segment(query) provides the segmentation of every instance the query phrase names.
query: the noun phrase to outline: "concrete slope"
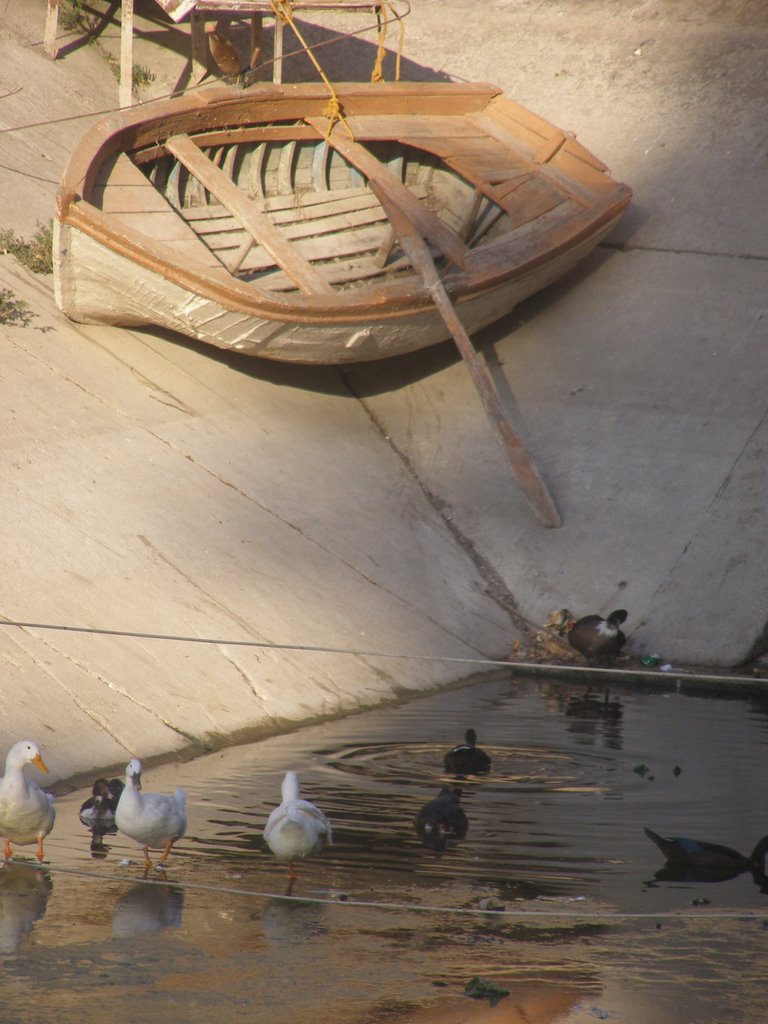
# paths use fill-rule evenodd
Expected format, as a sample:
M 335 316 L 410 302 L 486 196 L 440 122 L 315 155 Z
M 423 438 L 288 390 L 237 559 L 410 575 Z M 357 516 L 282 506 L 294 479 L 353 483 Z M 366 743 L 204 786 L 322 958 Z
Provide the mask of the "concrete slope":
M 55 311 L 50 279 L 33 277 L 9 256 L 0 258 L 0 287 L 11 288 L 36 314 L 26 327 L 2 327 L 0 470 L 6 499 L 0 522 L 4 587 L 0 613 L 13 620 L 107 627 L 149 633 L 466 658 L 502 656 L 517 632 L 491 590 L 537 624 L 556 606 L 583 612 L 627 606 L 633 648 L 691 662 L 730 666 L 748 657 L 765 636 L 765 482 L 760 470 L 765 407 L 765 230 L 762 221 L 766 135 L 760 73 L 768 46 L 767 14 L 759 5 L 682 2 L 672 9 L 599 2 L 473 5 L 471 20 L 460 0 L 420 0 L 406 24 L 407 77 L 454 75 L 497 82 L 513 97 L 577 135 L 635 189 L 635 204 L 612 238 L 581 269 L 478 339 L 562 511 L 562 530 L 541 529 L 514 485 L 465 372 L 450 345 L 388 364 L 345 371 L 288 369 L 225 357 L 157 332 L 77 327 Z M 129 752 L 147 756 L 336 713 L 453 681 L 471 667 L 456 663 L 6 628 L 0 630 L 5 699 L 0 748 L 25 734 L 41 740 L 60 776 L 124 760 Z M 41 53 L 45 3 L 32 0 L 8 8 L 0 35 L 2 126 L 17 126 L 107 109 L 116 103 L 116 85 L 100 49 L 68 30 L 64 58 L 52 63 Z M 54 192 L 70 147 L 88 123 L 65 121 L 5 135 L 0 172 L 0 225 L 28 234 L 51 217 Z M 137 60 L 156 71 L 155 93 L 185 76 L 186 38 L 147 0 L 138 5 Z M 323 59 L 332 78 L 364 77 L 372 64 L 372 42 L 354 39 Z M 114 19 L 105 21 L 98 46 L 114 51 L 119 35 Z
M 514 631 L 471 561 L 360 405 L 341 390 L 333 371 L 290 383 L 254 375 L 166 337 L 69 324 L 53 306 L 48 282 L 31 276 L 8 257 L 0 259 L 0 282 L 36 310 L 30 326 L 3 328 L 1 480 L 6 499 L 0 523 L 4 568 L 0 613 L 11 620 L 200 637 L 470 659 L 503 656 Z M 474 666 L 442 662 L 101 636 L 80 633 L 7 628 L 0 631 L 0 646 L 6 666 L 4 736 L 37 735 L 67 772 L 125 759 L 130 750 L 155 755 L 183 746 L 361 707 L 460 678 Z
M 29 323 L 0 325 L 3 358 L 0 379 L 0 477 L 5 498 L 0 524 L 3 576 L 0 615 L 12 621 L 260 643 L 255 647 L 12 627 L 0 628 L 4 702 L 0 752 L 21 736 L 39 740 L 54 774 L 61 777 L 143 756 L 226 742 L 370 705 L 459 680 L 488 658 L 504 657 L 518 632 L 474 562 L 396 451 L 333 369 L 286 368 L 213 352 L 170 335 L 73 325 L 55 309 L 51 277 L 34 276 L 7 255 L 0 257 L 0 286 L 28 305 Z M 11 9 L 0 44 L 5 87 L 4 127 L 54 121 L 5 135 L 8 165 L 0 167 L 0 226 L 28 236 L 52 218 L 55 189 L 72 144 L 91 121 L 60 119 L 115 106 L 117 85 L 103 54 L 119 36 L 110 23 L 99 46 L 78 46 L 79 33 L 62 28 L 63 57 L 52 63 L 41 51 L 45 4 Z M 165 53 L 156 41 L 145 42 L 136 59 Z M 273 644 L 337 649 L 337 653 L 273 648 Z M 172 52 L 168 73 L 172 78 L 183 58 Z
M 462 3 L 421 0 L 409 24 L 409 56 L 472 78 L 494 80 L 523 103 L 575 134 L 635 190 L 634 203 L 612 237 L 577 273 L 524 305 L 480 339 L 558 502 L 565 523 L 559 531 L 542 531 L 532 520 L 489 437 L 462 368 L 447 350 L 439 373 L 423 357 L 355 373 L 354 386 L 430 487 L 446 501 L 455 522 L 500 572 L 525 616 L 539 623 L 553 609 L 566 606 L 578 615 L 626 606 L 633 649 L 674 661 L 736 666 L 765 646 L 768 564 L 763 538 L 768 528 L 768 488 L 763 467 L 768 378 L 766 296 L 768 245 L 764 189 L 766 166 L 765 66 L 768 55 L 768 8 L 750 3 L 694 3 L 630 8 L 618 2 L 474 5 L 475 30 L 462 16 Z M 483 13 L 491 7 L 500 30 L 481 37 Z M 440 41 L 430 30 L 440 11 Z

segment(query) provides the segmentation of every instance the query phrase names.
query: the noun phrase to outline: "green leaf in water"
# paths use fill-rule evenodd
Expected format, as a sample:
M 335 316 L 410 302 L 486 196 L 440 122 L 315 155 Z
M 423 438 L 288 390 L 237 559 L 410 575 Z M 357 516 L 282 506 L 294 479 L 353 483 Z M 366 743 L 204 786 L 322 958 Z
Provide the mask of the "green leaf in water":
M 489 999 L 494 1002 L 508 995 L 509 991 L 495 982 L 479 976 L 474 976 L 465 986 L 465 994 L 472 998 L 481 999 Z

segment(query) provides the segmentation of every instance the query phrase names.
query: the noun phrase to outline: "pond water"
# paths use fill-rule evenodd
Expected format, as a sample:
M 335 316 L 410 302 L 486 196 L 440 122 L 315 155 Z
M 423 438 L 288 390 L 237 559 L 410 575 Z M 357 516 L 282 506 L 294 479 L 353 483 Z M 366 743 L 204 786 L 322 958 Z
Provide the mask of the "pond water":
M 442 693 L 216 753 L 191 762 L 144 769 L 145 790 L 167 792 L 182 784 L 188 794 L 189 828 L 171 855 L 168 871 L 144 879 L 140 850 L 124 835 L 107 835 L 98 850 L 76 814 L 87 790 L 61 797 L 43 868 L 17 861 L 0 869 L 0 968 L 3 973 L 2 1022 L 155 1021 L 261 1021 L 284 1024 L 470 1024 L 578 1024 L 599 1020 L 646 1024 L 763 1023 L 768 1013 L 768 887 L 748 871 L 724 881 L 665 880 L 662 855 L 642 829 L 721 842 L 748 854 L 768 828 L 768 783 L 765 776 L 768 700 L 717 699 L 669 691 L 613 688 L 585 696 L 585 688 L 509 677 Z M 304 796 L 318 804 L 333 822 L 334 845 L 299 867 L 289 898 L 287 870 L 265 847 L 261 833 L 287 768 L 299 771 Z M 415 812 L 446 784 L 459 787 L 470 824 L 466 837 L 438 853 L 422 845 L 412 825 Z M 470 725 L 494 761 L 489 775 L 459 779 L 443 774 L 442 757 Z M 509 994 L 495 1002 L 464 996 L 464 985 L 476 975 L 502 986 Z

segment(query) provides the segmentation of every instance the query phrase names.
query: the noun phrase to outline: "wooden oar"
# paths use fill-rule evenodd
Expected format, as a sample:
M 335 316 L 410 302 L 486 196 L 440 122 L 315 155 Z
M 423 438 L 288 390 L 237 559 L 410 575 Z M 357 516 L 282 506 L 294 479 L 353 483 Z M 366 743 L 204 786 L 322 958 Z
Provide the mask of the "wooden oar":
M 373 180 L 368 182 L 384 208 L 403 251 L 421 277 L 447 327 L 450 331 L 465 363 L 491 423 L 500 438 L 514 475 L 531 507 L 540 521 L 547 527 L 559 527 L 562 521 L 552 498 L 534 462 L 507 418 L 498 392 L 491 377 L 482 354 L 477 351 L 465 330 L 441 281 L 433 260 L 423 237 L 400 208 L 390 201 L 384 190 L 379 188 Z

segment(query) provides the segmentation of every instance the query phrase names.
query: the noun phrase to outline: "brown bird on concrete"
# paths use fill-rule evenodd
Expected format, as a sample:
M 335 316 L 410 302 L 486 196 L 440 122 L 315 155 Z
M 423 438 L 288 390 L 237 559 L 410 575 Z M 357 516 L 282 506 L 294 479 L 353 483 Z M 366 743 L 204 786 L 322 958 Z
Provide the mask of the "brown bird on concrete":
M 623 609 L 616 609 L 605 619 L 598 615 L 589 615 L 577 620 L 570 630 L 567 637 L 569 644 L 591 662 L 609 660 L 618 656 L 627 638 L 618 626 L 627 619 L 627 611 Z
M 238 78 L 245 69 L 233 43 L 226 33 L 225 22 L 217 21 L 213 28 L 206 28 L 211 56 L 219 69 L 226 78 Z

